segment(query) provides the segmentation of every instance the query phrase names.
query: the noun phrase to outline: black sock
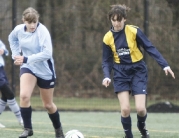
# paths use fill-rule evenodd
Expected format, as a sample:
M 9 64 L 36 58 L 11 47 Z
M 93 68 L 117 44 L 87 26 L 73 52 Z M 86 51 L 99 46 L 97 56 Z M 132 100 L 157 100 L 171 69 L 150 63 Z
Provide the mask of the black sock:
M 144 117 L 142 117 L 138 115 L 137 114 L 138 123 L 137 121 L 137 126 L 140 130 L 145 129 L 145 122 L 147 117 L 147 113 Z
M 24 128 L 27 128 L 32 129 L 32 121 L 31 123 L 32 110 L 31 106 L 26 108 L 22 107 L 21 108 L 21 115 L 23 119 L 24 124 Z
M 133 136 L 131 128 L 132 124 L 131 121 L 131 117 L 129 116 L 125 118 L 121 116 L 121 120 L 124 130 L 125 133 L 128 138 L 133 138 Z
M 52 114 L 48 114 L 50 119 L 51 119 L 52 122 L 55 129 L 57 129 L 61 127 L 60 118 L 60 114 L 59 116 L 58 109 L 56 112 Z

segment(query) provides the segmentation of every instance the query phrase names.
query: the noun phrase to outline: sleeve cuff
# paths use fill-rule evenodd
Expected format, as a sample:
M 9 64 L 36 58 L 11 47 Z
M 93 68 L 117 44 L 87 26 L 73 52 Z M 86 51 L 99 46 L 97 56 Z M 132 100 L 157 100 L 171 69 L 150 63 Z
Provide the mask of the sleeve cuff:
M 8 56 L 9 54 L 8 50 L 4 50 L 3 56 Z
M 170 69 L 170 66 L 166 66 L 168 67 L 164 67 L 163 70 Z
M 27 63 L 28 58 L 26 57 L 24 57 L 23 62 L 23 63 Z
M 102 82 L 103 84 L 104 81 L 108 81 L 111 82 L 111 79 L 109 78 L 104 78 Z

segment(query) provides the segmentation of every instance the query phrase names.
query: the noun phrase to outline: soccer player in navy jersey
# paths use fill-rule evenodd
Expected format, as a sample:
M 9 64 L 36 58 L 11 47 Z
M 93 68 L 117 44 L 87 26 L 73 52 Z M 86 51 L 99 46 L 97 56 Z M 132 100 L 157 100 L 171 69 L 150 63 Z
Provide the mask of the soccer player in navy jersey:
M 1 93 L 0 106 L 0 113 L 1 115 L 4 110 L 5 110 L 7 104 L 11 110 L 15 115 L 19 123 L 19 124 L 23 126 L 23 118 L 22 120 L 20 109 L 18 103 L 16 101 L 13 91 L 10 89 L 8 79 L 6 75 L 6 73 L 4 67 L 5 65 L 4 58 L 2 57 L 10 55 L 9 54 L 9 52 L 6 47 L 4 43 L 0 40 L 0 89 Z M 0 123 L 0 128 L 4 128 L 5 126 L 1 124 Z
M 9 39 L 10 46 L 12 53 L 12 57 L 14 60 L 14 64 L 20 66 L 20 102 L 21 112 L 24 123 L 24 129 L 23 133 L 18 138 L 25 138 L 33 135 L 33 129 L 31 120 L 32 110 L 30 100 L 34 88 L 37 83 L 39 88 L 42 101 L 44 106 L 47 111 L 52 123 L 55 130 L 56 138 L 64 138 L 62 127 L 60 120 L 60 116 L 57 108 L 53 101 L 53 96 L 56 77 L 54 65 L 54 61 L 52 55 L 53 52 L 51 38 L 50 34 L 46 27 L 41 23 L 39 21 L 39 14 L 34 8 L 30 7 L 23 12 L 22 18 L 23 24 L 17 25 L 11 33 L 10 32 Z
M 121 112 L 121 121 L 125 134 L 125 138 L 133 138 L 133 136 L 131 128 L 132 124 L 130 114 L 130 105 L 129 96 L 130 92 L 134 97 L 137 114 L 137 126 L 141 134 L 141 138 L 149 138 L 149 132 L 147 131 L 145 122 L 147 117 L 147 112 L 145 104 L 146 103 L 147 87 L 147 68 L 145 63 L 143 60 L 143 55 L 141 51 L 139 46 L 142 46 L 145 51 L 152 57 L 154 58 L 164 71 L 166 75 L 171 74 L 172 77 L 175 78 L 174 74 L 167 62 L 160 53 L 153 45 L 144 34 L 139 27 L 125 24 L 127 17 L 127 12 L 131 9 L 125 5 L 112 5 L 112 7 L 108 14 L 108 18 L 112 25 L 111 29 L 104 35 L 103 42 L 102 69 L 103 67 L 104 77 L 102 84 L 106 87 L 108 87 L 111 81 L 110 76 L 113 69 L 113 82 L 114 92 L 116 93 L 119 100 Z

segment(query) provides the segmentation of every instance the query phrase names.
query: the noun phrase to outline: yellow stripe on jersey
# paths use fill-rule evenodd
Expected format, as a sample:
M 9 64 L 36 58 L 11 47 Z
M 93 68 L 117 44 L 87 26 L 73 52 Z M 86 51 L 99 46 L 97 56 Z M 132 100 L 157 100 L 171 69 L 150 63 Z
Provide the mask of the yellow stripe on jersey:
M 117 52 L 119 48 L 124 48 L 124 50 L 127 49 L 125 50 L 129 49 L 130 52 L 128 56 L 127 54 L 125 57 L 125 61 L 127 59 L 126 63 L 133 63 L 139 61 L 143 58 L 143 56 L 138 46 L 137 45 L 136 39 L 137 31 L 137 27 L 135 26 L 129 25 L 125 25 L 124 35 L 121 35 L 119 39 L 117 40 L 121 39 L 120 44 L 116 41 L 115 43 L 114 37 L 119 34 L 117 33 L 115 33 L 111 31 L 111 30 L 106 33 L 103 39 L 103 41 L 106 45 L 110 47 L 113 53 L 113 58 L 115 63 L 119 63 L 123 61 L 124 64 L 123 58 L 122 56 L 120 60 L 120 56 Z M 118 49 L 117 48 L 118 46 Z
M 128 46 L 130 50 L 130 54 L 132 62 L 132 63 L 135 62 L 140 61 L 143 57 L 143 56 L 137 45 L 136 40 L 137 28 L 134 26 L 130 25 L 126 25 L 125 29 L 126 39 Z
M 107 45 L 111 47 L 113 54 L 114 62 L 119 63 L 120 63 L 120 60 L 116 51 L 116 48 L 113 35 L 111 31 L 108 31 L 104 37 L 103 40 L 103 42 Z

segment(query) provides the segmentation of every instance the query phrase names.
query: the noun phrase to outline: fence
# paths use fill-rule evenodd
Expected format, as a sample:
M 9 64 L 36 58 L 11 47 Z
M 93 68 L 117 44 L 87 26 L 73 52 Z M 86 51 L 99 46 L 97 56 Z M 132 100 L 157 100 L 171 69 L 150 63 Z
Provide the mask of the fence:
M 91 1 L 83 0 L 44 0 L 43 2 L 40 0 L 33 0 L 29 1 L 23 0 L 13 0 L 11 1 L 1 0 L 0 5 L 0 16 L 1 20 L 0 27 L 0 37 L 10 51 L 8 40 L 8 36 L 15 24 L 16 25 L 22 23 L 21 16 L 24 9 L 31 6 L 37 9 L 40 14 L 40 22 L 46 25 L 50 32 L 52 37 L 54 50 L 54 58 L 56 65 L 57 83 L 54 94 L 56 102 L 61 104 L 64 110 L 67 109 L 74 109 L 74 103 L 78 102 L 79 106 L 78 109 L 93 110 L 107 109 L 118 110 L 116 95 L 113 92 L 112 86 L 106 89 L 101 84 L 103 77 L 101 66 L 102 41 L 103 35 L 110 29 L 110 23 L 106 20 L 106 15 L 112 4 L 123 3 L 122 0 L 89 0 Z M 174 80 L 169 76 L 166 77 L 163 71 L 150 56 L 146 55 L 146 60 L 149 72 L 148 95 L 148 105 L 162 101 L 171 101 L 179 105 L 178 98 L 179 98 L 178 87 L 178 67 L 179 69 L 178 63 L 179 59 L 178 54 L 179 27 L 178 23 L 179 3 L 177 0 L 153 0 L 148 2 L 148 10 L 149 17 L 147 34 L 149 38 L 166 59 L 175 73 L 176 79 Z M 145 0 L 126 0 L 124 4 L 132 8 L 128 15 L 127 23 L 138 26 L 145 31 L 144 25 L 146 17 L 144 13 L 146 9 L 144 5 Z M 18 99 L 19 93 L 19 67 L 14 67 L 10 56 L 4 60 L 6 60 L 6 72 Z M 33 101 L 35 108 L 40 108 L 41 103 L 39 103 L 39 92 L 36 87 L 33 94 L 35 101 Z

